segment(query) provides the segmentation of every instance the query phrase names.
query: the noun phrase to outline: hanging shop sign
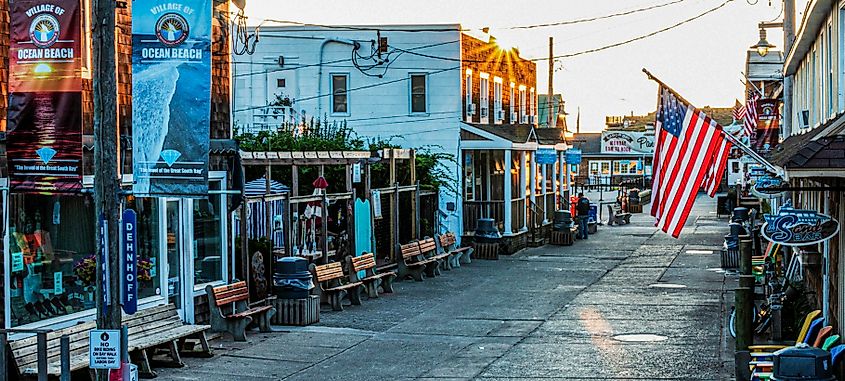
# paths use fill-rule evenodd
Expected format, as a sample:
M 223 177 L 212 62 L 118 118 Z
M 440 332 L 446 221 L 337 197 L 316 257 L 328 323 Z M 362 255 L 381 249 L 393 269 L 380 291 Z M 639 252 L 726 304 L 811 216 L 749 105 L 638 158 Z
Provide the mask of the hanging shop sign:
M 580 148 L 571 148 L 565 151 L 565 163 L 572 165 L 580 165 L 582 160 L 582 152 Z
M 122 289 L 121 299 L 124 312 L 131 315 L 137 312 L 137 290 L 138 286 L 137 277 L 137 254 L 136 240 L 137 234 L 136 213 L 133 209 L 128 209 L 123 212 L 121 224 L 122 252 L 123 256 Z
M 838 222 L 829 216 L 810 210 L 795 209 L 788 205 L 784 205 L 776 215 L 764 215 L 765 222 L 761 228 L 762 235 L 771 242 L 789 246 L 801 246 L 823 242 L 838 234 L 840 228 Z
M 654 133 L 627 131 L 603 131 L 601 139 L 601 153 L 631 153 L 652 154 L 654 151 Z
M 551 164 L 555 164 L 557 161 L 557 151 L 553 148 L 539 148 L 535 153 L 535 160 L 537 164 L 546 165 Z
M 781 189 L 787 185 L 784 180 L 778 177 L 767 174 L 758 178 L 751 189 L 751 193 L 760 198 L 777 198 L 785 192 Z
M 82 189 L 82 85 L 81 34 L 79 0 L 17 0 L 10 3 L 9 83 L 8 131 L 6 144 L 11 191 L 21 193 L 75 193 Z
M 133 170 L 134 178 L 133 191 L 136 196 L 168 196 L 201 197 L 207 194 L 211 80 L 211 0 L 186 0 L 178 2 L 162 2 L 158 0 L 135 0 L 132 6 L 132 27 L 133 37 L 132 76 Z
M 756 133 L 752 138 L 752 146 L 758 152 L 769 152 L 777 146 L 779 137 L 780 109 L 780 100 L 774 99 L 762 99 L 757 102 L 757 116 L 758 116 Z

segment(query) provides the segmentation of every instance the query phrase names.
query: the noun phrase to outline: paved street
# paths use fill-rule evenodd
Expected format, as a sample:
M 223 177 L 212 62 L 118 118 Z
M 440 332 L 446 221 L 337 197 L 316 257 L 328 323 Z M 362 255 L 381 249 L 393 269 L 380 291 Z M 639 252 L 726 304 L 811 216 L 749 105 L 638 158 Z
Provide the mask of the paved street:
M 397 285 L 397 292 L 336 313 L 323 309 L 320 324 L 304 328 L 274 327 L 279 331 L 269 334 L 251 333 L 249 343 L 234 343 L 227 339 L 213 342 L 217 354 L 211 359 L 186 359 L 187 368 L 161 370 L 159 380 L 383 380 L 428 379 L 450 380 L 549 379 L 726 379 L 734 366 L 723 345 L 722 330 L 724 276 L 713 268 L 719 267 L 719 251 L 726 221 L 715 219 L 715 201 L 701 196 L 680 240 L 675 240 L 652 227 L 652 217 L 637 213 L 629 226 L 600 227 L 599 233 L 570 247 L 545 246 L 495 261 L 478 261 L 422 283 L 404 282 Z M 633 341 L 625 341 L 625 335 L 657 335 L 658 341 L 638 341 L 649 337 L 632 337 Z

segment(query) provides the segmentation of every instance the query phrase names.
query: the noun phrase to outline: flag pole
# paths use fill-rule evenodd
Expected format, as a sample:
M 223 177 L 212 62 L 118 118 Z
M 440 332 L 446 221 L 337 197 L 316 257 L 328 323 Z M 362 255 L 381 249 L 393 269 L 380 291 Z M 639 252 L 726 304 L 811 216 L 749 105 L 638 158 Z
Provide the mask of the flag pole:
M 727 133 L 723 131 L 723 135 L 735 146 L 758 162 L 766 167 L 780 177 L 785 178 L 784 170 L 781 168 L 772 164 L 752 149 L 731 134 Z M 654 81 L 670 92 L 677 98 L 685 103 L 694 107 L 692 103 L 685 99 L 679 94 L 651 73 L 647 69 L 643 68 L 642 71 L 647 75 L 649 79 Z

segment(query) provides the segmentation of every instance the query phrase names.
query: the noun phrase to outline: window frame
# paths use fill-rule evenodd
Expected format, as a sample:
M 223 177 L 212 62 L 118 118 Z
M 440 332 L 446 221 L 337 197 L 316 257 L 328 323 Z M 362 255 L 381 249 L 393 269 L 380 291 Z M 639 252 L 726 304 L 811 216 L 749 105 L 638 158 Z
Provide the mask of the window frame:
M 489 96 L 490 88 L 489 84 L 490 82 L 489 73 L 480 72 L 479 91 L 479 119 L 481 124 L 489 123 L 490 117 L 490 94 Z
M 519 85 L 519 109 L 518 120 L 517 124 L 523 124 L 523 117 L 527 115 L 526 111 L 527 103 L 526 105 L 527 97 L 527 87 L 524 85 Z M 527 119 L 526 122 L 527 124 Z
M 329 77 L 330 83 L 330 93 L 331 105 L 330 103 L 331 110 L 330 115 L 335 116 L 350 116 L 351 112 L 349 92 L 350 84 L 350 77 L 349 73 L 336 72 L 334 73 L 330 73 Z M 345 84 L 346 88 L 344 90 L 345 101 L 346 111 L 336 111 L 335 96 L 335 83 L 334 78 L 341 76 L 345 77 Z
M 472 75 L 473 73 L 472 69 L 467 69 L 465 73 L 465 112 L 464 110 L 465 117 L 468 122 L 471 121 L 473 115 L 470 111 L 471 106 L 473 103 L 473 96 L 472 92 L 473 86 L 473 79 Z
M 414 73 L 408 73 L 409 83 L 409 87 L 408 91 L 409 97 L 409 113 L 412 115 L 428 115 L 430 111 L 429 110 L 428 97 L 429 93 L 428 90 L 429 84 L 428 79 L 428 73 L 420 72 Z M 414 77 L 422 77 L 424 82 L 424 86 L 423 101 L 424 111 L 414 111 Z
M 503 98 L 503 82 L 502 78 L 498 77 L 493 77 L 493 104 L 494 102 L 493 111 L 494 115 L 493 119 L 495 124 L 500 124 L 504 121 Z M 502 115 L 500 119 L 499 115 L 500 111 Z

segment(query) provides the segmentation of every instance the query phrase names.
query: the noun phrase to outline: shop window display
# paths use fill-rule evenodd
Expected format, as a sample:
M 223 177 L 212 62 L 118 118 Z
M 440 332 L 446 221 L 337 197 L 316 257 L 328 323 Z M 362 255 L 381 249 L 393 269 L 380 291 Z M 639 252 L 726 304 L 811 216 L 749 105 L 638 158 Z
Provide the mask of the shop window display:
M 9 277 L 11 325 L 18 326 L 95 308 L 96 264 L 95 250 L 96 228 L 93 199 L 89 196 L 12 195 L 10 206 L 9 247 Z M 135 207 L 139 214 L 140 243 L 139 248 L 139 298 L 160 293 L 156 255 L 158 249 L 155 237 L 157 232 L 157 214 L 154 201 L 130 202 L 129 207 Z M 153 236 L 144 236 L 147 231 Z
M 95 307 L 95 244 L 94 239 L 96 231 L 92 197 L 71 196 L 12 195 L 10 206 L 9 249 L 10 271 L 9 283 L 10 291 L 11 323 L 16 326 Z

